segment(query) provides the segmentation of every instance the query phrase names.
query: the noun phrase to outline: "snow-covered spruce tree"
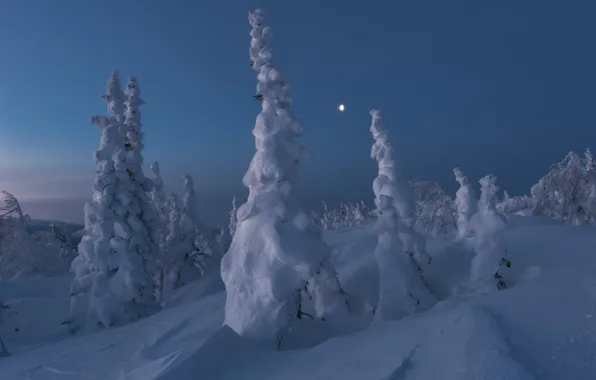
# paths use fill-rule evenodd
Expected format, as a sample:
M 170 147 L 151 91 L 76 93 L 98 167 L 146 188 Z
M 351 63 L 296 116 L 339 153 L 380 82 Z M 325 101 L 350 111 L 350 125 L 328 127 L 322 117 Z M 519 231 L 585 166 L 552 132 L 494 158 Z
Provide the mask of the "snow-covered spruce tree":
M 229 214 L 230 215 L 230 219 L 228 228 L 229 234 L 229 235 L 232 239 L 234 235 L 236 230 L 237 222 L 237 210 L 238 210 L 236 197 L 234 196 L 232 200 L 232 208 Z
M 153 175 L 152 180 L 154 185 L 150 193 L 151 200 L 157 212 L 159 221 L 159 228 L 157 232 L 157 242 L 161 249 L 165 243 L 165 239 L 167 235 L 167 227 L 169 216 L 168 218 L 169 210 L 167 196 L 161 174 L 159 163 L 156 160 L 151 166 L 151 170 Z
M 288 88 L 280 73 L 273 65 L 271 51 L 268 45 L 269 28 L 265 25 L 264 12 L 257 10 L 249 14 L 249 20 L 253 28 L 251 32 L 251 61 L 258 78 L 257 92 L 261 101 L 262 109 L 256 120 L 253 132 L 256 142 L 256 152 L 242 181 L 249 190 L 247 202 L 239 207 L 237 229 L 230 247 L 221 262 L 221 275 L 227 291 L 224 322 L 239 334 L 266 344 L 277 342 L 277 347 L 291 347 L 293 341 L 286 338 L 302 331 L 302 337 L 308 336 L 303 329 L 310 325 L 311 319 L 325 319 L 329 321 L 348 312 L 348 300 L 341 288 L 335 272 L 328 262 L 329 249 L 295 200 L 293 189 L 299 162 L 307 157 L 307 151 L 294 139 L 301 135 L 303 127 L 292 115 Z M 313 307 L 307 311 L 306 306 Z
M 495 285 L 495 281 L 498 289 L 503 289 L 507 287 L 500 271 L 504 267 L 510 267 L 511 263 L 506 257 L 506 251 L 503 244 L 503 235 L 506 225 L 506 220 L 502 215 L 497 212 L 495 205 L 498 188 L 495 183 L 497 178 L 493 175 L 487 175 L 480 180 L 481 190 L 481 195 L 478 204 L 478 212 L 470 219 L 470 227 L 474 232 L 473 248 L 476 253 L 471 265 L 471 278 L 472 286 L 479 289 L 492 289 Z
M 460 188 L 456 191 L 455 206 L 457 217 L 456 219 L 457 223 L 457 238 L 462 239 L 468 235 L 470 218 L 476 213 L 476 204 L 474 192 L 467 178 L 460 169 L 459 167 L 453 169 L 456 180 L 460 185 Z
M 204 263 L 205 256 L 209 255 L 207 248 L 209 247 L 208 237 L 203 234 L 205 229 L 198 220 L 194 182 L 191 176 L 187 174 L 183 176 L 184 184 L 184 190 L 181 202 L 180 225 L 180 233 L 179 237 L 181 250 L 175 259 L 176 263 L 177 276 L 176 287 L 184 285 L 200 277 Z
M 408 232 L 400 235 L 400 228 L 409 228 L 405 223 L 400 223 L 399 202 L 402 195 L 396 175 L 395 151 L 389 139 L 387 127 L 381 118 L 380 111 L 372 109 L 371 113 L 372 119 L 371 132 L 375 141 L 372 147 L 371 155 L 378 163 L 378 174 L 373 183 L 373 189 L 375 196 L 375 204 L 378 210 L 378 219 L 377 223 L 378 241 L 374 254 L 380 270 L 380 285 L 379 304 L 377 308 L 377 318 L 384 319 L 397 319 L 421 310 L 429 308 L 436 301 L 425 283 L 420 268 L 412 257 L 404 248 L 403 238 Z M 402 212 L 407 209 L 407 205 L 401 205 Z
M 156 255 L 156 245 L 153 240 L 151 226 L 154 221 L 154 212 L 147 193 L 151 190 L 152 182 L 143 175 L 141 150 L 143 146 L 139 107 L 142 103 L 136 81 L 131 81 L 127 87 L 125 104 L 127 108 L 124 124 L 120 122 L 119 105 L 120 99 L 109 92 L 117 93 L 111 80 L 108 86 L 108 95 L 104 97 L 108 104 L 109 117 L 95 116 L 91 120 L 102 132 L 100 148 L 95 153 L 96 173 L 93 198 L 85 207 L 85 233 L 78 247 L 78 256 L 73 260 L 72 267 L 75 277 L 71 285 L 72 314 L 71 327 L 75 330 L 84 326 L 107 326 L 120 325 L 144 317 L 157 309 L 154 280 Z

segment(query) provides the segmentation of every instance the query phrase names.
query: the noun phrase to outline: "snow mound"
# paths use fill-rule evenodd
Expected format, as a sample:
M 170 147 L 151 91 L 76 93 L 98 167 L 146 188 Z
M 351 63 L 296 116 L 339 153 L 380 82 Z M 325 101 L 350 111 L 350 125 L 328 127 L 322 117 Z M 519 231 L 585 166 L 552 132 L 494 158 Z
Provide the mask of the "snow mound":
M 257 346 L 223 326 L 225 297 L 220 280 L 205 278 L 175 291 L 168 307 L 157 314 L 126 326 L 85 335 L 71 336 L 57 325 L 61 312 L 67 312 L 68 279 L 36 278 L 29 287 L 25 278 L 0 284 L 0 295 L 17 309 L 24 333 L 6 331 L 6 344 L 13 355 L 0 359 L 0 379 L 55 380 L 61 379 L 118 380 L 193 380 L 199 378 L 225 380 L 231 379 L 288 380 L 320 379 L 333 380 L 501 379 L 528 380 L 592 379 L 596 369 L 596 305 L 596 280 L 594 276 L 596 235 L 594 226 L 572 226 L 544 222 L 542 218 L 511 216 L 503 239 L 513 266 L 507 270 L 507 280 L 516 286 L 488 293 L 460 292 L 458 287 L 467 281 L 473 256 L 471 248 L 451 235 L 430 240 L 427 249 L 434 259 L 427 272 L 430 285 L 443 300 L 426 312 L 414 314 L 398 321 L 377 323 L 360 332 L 334 337 L 309 349 L 277 351 Z M 329 232 L 324 237 L 333 250 L 333 262 L 347 291 L 374 297 L 373 282 L 360 281 L 379 274 L 371 273 L 376 237 L 370 225 L 359 228 Z M 59 289 L 64 290 L 64 297 L 57 297 Z

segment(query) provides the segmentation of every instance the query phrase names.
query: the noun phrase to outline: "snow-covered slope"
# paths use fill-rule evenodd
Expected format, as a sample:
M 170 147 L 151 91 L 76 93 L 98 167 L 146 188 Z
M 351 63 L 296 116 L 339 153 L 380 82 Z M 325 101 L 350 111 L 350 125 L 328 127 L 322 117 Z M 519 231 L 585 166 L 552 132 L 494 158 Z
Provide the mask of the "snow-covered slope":
M 216 276 L 205 278 L 180 289 L 167 309 L 134 324 L 89 335 L 71 337 L 60 322 L 67 312 L 69 278 L 39 278 L 0 283 L 0 295 L 17 313 L 18 333 L 9 322 L 0 332 L 13 356 L 0 359 L 0 379 L 52 380 L 57 379 L 122 380 L 126 379 L 161 380 L 219 379 L 300 380 L 310 379 L 367 380 L 464 379 L 594 379 L 596 372 L 596 256 L 593 251 L 596 241 L 596 229 L 592 226 L 567 226 L 539 218 L 515 216 L 510 220 L 505 237 L 505 245 L 513 265 L 505 274 L 509 289 L 488 294 L 474 294 L 465 292 L 472 255 L 465 247 L 452 243 L 452 237 L 446 236 L 429 241 L 428 247 L 433 259 L 432 269 L 428 273 L 429 283 L 442 301 L 428 312 L 417 314 L 399 321 L 378 323 L 360 332 L 331 339 L 311 349 L 279 352 L 262 350 L 251 345 L 222 324 L 225 299 L 221 282 Z M 333 248 L 333 263 L 338 269 L 346 290 L 370 299 L 376 298 L 378 272 L 372 255 L 376 241 L 371 225 L 326 233 L 326 240 Z

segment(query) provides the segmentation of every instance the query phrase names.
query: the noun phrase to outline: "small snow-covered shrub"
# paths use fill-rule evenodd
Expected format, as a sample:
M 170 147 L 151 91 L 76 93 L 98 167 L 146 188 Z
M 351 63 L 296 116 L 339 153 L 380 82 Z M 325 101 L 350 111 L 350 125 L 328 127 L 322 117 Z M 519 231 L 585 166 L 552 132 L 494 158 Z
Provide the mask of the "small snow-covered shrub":
M 435 236 L 456 231 L 456 226 L 453 209 L 454 207 L 453 201 L 439 184 L 433 181 L 413 180 L 409 180 L 408 182 L 416 194 L 417 198 L 416 221 L 416 228 L 429 236 Z
M 312 211 L 311 212 L 313 223 L 323 231 L 348 227 L 354 227 L 362 224 L 366 219 L 369 214 L 367 206 L 362 202 L 342 204 L 341 202 L 338 209 L 330 209 L 325 202 L 322 202 L 323 206 L 323 212 L 319 216 L 316 212 Z
M 527 210 L 533 210 L 535 203 L 535 199 L 531 197 L 527 196 L 515 196 L 511 197 L 507 197 L 500 202 L 496 205 L 497 211 L 502 214 L 509 215 L 515 214 Z

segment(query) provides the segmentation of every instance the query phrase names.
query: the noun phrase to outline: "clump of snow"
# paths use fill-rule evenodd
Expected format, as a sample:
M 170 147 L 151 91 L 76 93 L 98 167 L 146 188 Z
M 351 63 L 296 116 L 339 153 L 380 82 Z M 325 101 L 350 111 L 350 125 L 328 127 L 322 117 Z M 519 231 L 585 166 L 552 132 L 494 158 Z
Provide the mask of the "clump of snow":
M 233 238 L 234 235 L 236 230 L 237 224 L 237 210 L 238 210 L 236 197 L 234 196 L 232 200 L 232 208 L 230 211 L 230 219 L 228 228 L 229 234 L 229 236 Z

